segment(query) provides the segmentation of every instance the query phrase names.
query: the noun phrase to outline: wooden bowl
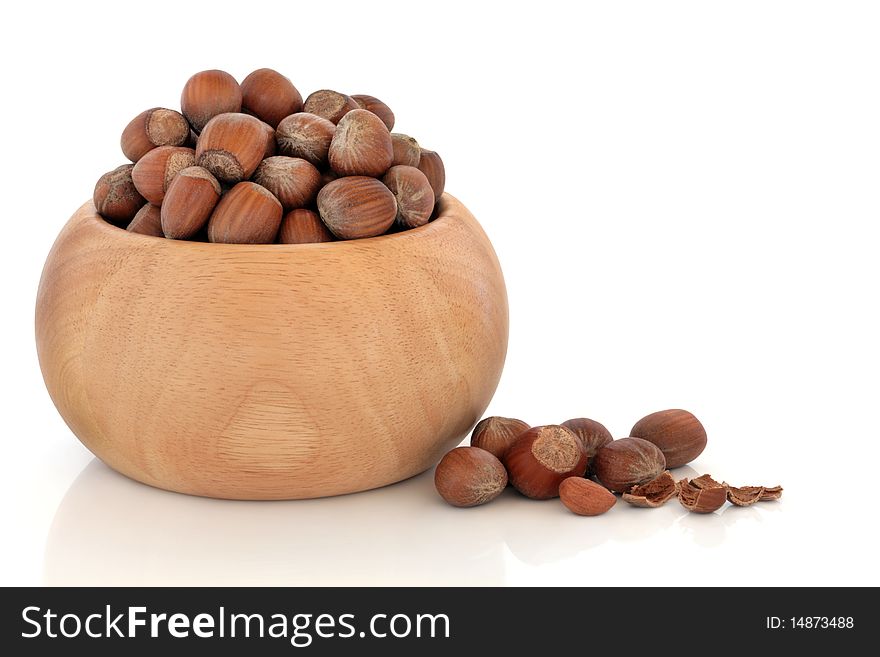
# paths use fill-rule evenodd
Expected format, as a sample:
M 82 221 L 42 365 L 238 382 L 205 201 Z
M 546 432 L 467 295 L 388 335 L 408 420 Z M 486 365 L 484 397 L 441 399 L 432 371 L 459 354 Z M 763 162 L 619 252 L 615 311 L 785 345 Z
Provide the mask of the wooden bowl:
M 58 411 L 85 446 L 115 470 L 142 482 L 165 489 L 203 496 L 240 499 L 296 499 L 342 494 L 391 484 L 426 470 L 459 441 L 481 416 L 495 391 L 505 359 L 508 335 L 508 306 L 503 278 L 493 247 L 472 214 L 454 197 L 443 195 L 437 220 L 414 230 L 364 240 L 302 245 L 230 245 L 175 241 L 130 233 L 104 222 L 89 201 L 65 225 L 45 263 L 36 303 L 36 343 L 45 383 Z

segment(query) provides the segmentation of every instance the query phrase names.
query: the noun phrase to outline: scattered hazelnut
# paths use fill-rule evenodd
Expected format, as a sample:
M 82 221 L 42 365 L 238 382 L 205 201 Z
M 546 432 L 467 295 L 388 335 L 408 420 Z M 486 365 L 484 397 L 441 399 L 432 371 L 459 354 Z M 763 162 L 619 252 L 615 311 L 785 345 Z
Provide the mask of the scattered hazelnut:
M 588 469 L 597 451 L 612 441 L 613 437 L 606 427 L 597 421 L 587 418 L 575 418 L 563 422 L 562 425 L 572 430 L 578 437 L 581 441 L 588 457 Z
M 272 192 L 286 210 L 305 207 L 314 201 L 320 188 L 321 174 L 313 165 L 303 159 L 284 156 L 273 156 L 263 160 L 254 173 L 252 180 Z
M 281 222 L 283 212 L 281 204 L 275 196 L 265 188 L 253 182 L 239 182 L 222 196 L 210 218 L 208 225 L 208 237 L 211 242 L 246 244 L 261 244 L 274 242 Z
M 482 420 L 475 426 L 470 439 L 471 445 L 486 450 L 501 460 L 509 448 L 521 434 L 525 433 L 531 427 L 523 421 L 517 419 L 498 416 L 492 416 Z
M 254 115 L 274 128 L 278 125 L 281 120 L 290 115 L 301 111 L 303 103 L 302 96 L 289 79 L 273 69 L 261 68 L 250 73 L 241 83 L 242 103 L 242 110 Z
M 402 165 L 409 166 L 418 167 L 421 155 L 421 150 L 416 140 L 410 136 L 400 133 L 391 133 L 393 157 L 392 158 L 392 166 Z
M 583 516 L 595 516 L 607 512 L 616 502 L 616 497 L 604 487 L 592 481 L 579 477 L 570 477 L 563 480 L 559 486 L 559 496 L 564 505 L 575 514 Z
M 660 475 L 666 468 L 665 458 L 660 450 L 654 444 L 639 438 L 629 437 L 613 441 L 597 451 L 592 464 L 593 471 L 599 482 L 612 491 L 620 493 L 628 492 L 633 486 L 646 483 Z
M 196 132 L 201 132 L 209 121 L 219 114 L 231 112 L 237 113 L 241 111 L 242 99 L 241 89 L 234 77 L 224 71 L 216 70 L 207 70 L 196 74 L 189 78 L 184 87 L 181 97 L 181 107 L 183 113 Z
M 723 506 L 727 499 L 727 488 L 719 484 L 713 487 L 700 488 L 687 479 L 683 479 L 679 484 L 679 488 L 678 497 L 681 504 L 690 511 L 698 513 L 711 513 Z
M 193 166 L 181 170 L 170 184 L 161 207 L 161 224 L 164 236 L 173 239 L 189 239 L 198 233 L 207 223 L 221 196 L 221 188 L 219 183 L 211 173 L 202 167 Z
M 283 155 L 305 159 L 316 167 L 324 167 L 328 165 L 328 153 L 336 128 L 334 124 L 325 118 L 304 112 L 285 117 L 276 127 L 276 139 L 279 152 Z
M 329 162 L 332 169 L 341 176 L 381 176 L 390 167 L 393 156 L 391 137 L 387 128 L 378 116 L 367 110 L 356 109 L 349 112 L 339 121 L 329 148 Z
M 107 220 L 112 223 L 124 226 L 128 224 L 146 201 L 138 192 L 133 182 L 132 177 L 133 164 L 126 164 L 106 173 L 98 181 L 93 192 L 93 202 L 98 212 Z
M 635 486 L 623 494 L 623 500 L 634 506 L 646 508 L 656 508 L 664 504 L 678 493 L 678 485 L 668 470 L 645 484 Z
M 396 218 L 397 223 L 406 228 L 414 228 L 428 223 L 434 208 L 434 198 L 433 191 L 427 179 L 421 171 L 414 167 L 400 165 L 389 168 L 383 178 L 383 182 L 395 196 L 398 208 Z
M 687 411 L 679 409 L 671 409 L 650 414 L 637 422 L 630 433 L 631 436 L 644 439 L 658 446 L 665 456 L 667 468 L 675 468 L 691 462 L 701 454 L 707 443 L 707 435 L 703 426 L 695 416 Z
M 300 208 L 289 211 L 283 218 L 279 231 L 277 241 L 282 244 L 299 244 L 329 242 L 334 240 L 334 236 L 326 227 L 316 212 L 308 209 Z
M 395 118 L 394 114 L 388 106 L 382 101 L 370 95 L 363 94 L 351 95 L 351 97 L 360 108 L 365 109 L 377 115 L 383 122 L 389 131 L 393 129 Z
M 126 228 L 129 232 L 156 237 L 164 237 L 161 225 L 160 208 L 147 202 L 137 213 Z
M 443 499 L 451 505 L 459 507 L 471 507 L 487 503 L 500 495 L 507 485 L 508 477 L 503 465 L 494 455 L 476 447 L 458 447 L 447 453 L 440 462 L 435 471 L 435 487 Z
M 137 116 L 126 126 L 121 137 L 121 147 L 125 156 L 133 162 L 137 162 L 147 153 L 158 146 L 179 146 L 184 144 L 189 137 L 190 127 L 187 121 L 183 115 L 173 110 L 161 108 L 153 108 L 143 112 Z
M 320 217 L 335 236 L 342 239 L 353 239 L 371 237 L 383 234 L 394 222 L 397 211 L 395 197 L 382 182 L 373 178 L 361 176 L 342 177 L 331 182 L 321 189 L 317 197 L 317 204 Z
M 160 146 L 148 152 L 135 164 L 132 173 L 133 183 L 140 194 L 150 203 L 156 205 L 161 205 L 168 187 L 173 179 L 181 170 L 195 165 L 195 154 L 193 150 L 185 147 L 167 146 Z
M 549 499 L 559 495 L 559 485 L 568 477 L 581 477 L 585 474 L 587 458 L 580 441 L 575 434 L 565 427 L 557 425 L 547 425 L 532 428 L 521 434 L 505 454 L 503 461 L 507 468 L 511 483 L 519 492 L 533 499 Z
M 224 113 L 211 119 L 200 134 L 195 153 L 197 164 L 211 172 L 221 183 L 232 184 L 248 178 L 252 175 L 265 154 L 267 134 L 263 122 L 252 116 L 241 113 Z
M 355 109 L 359 109 L 358 105 L 351 97 L 332 90 L 320 90 L 314 92 L 308 96 L 303 105 L 303 111 L 320 116 L 330 121 L 335 124 L 338 124 L 342 117 L 348 112 Z
M 423 172 L 429 181 L 434 192 L 435 199 L 439 202 L 445 187 L 445 168 L 441 158 L 436 152 L 424 149 L 420 150 L 420 159 L 417 168 Z

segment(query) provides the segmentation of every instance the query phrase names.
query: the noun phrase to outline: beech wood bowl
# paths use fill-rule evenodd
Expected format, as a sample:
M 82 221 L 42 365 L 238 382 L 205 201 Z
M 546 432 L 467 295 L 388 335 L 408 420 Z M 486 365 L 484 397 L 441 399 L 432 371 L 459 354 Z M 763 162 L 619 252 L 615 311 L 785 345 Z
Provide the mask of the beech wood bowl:
M 383 486 L 423 472 L 460 441 L 485 410 L 501 376 L 508 340 L 508 308 L 504 281 L 494 250 L 477 221 L 459 201 L 444 193 L 436 220 L 422 227 L 378 238 L 307 245 L 233 245 L 175 241 L 130 233 L 104 222 L 89 201 L 65 225 L 46 260 L 36 302 L 36 341 L 41 368 L 50 395 L 67 424 L 88 449 L 118 472 L 150 485 L 189 494 L 232 499 L 291 499 L 335 495 Z

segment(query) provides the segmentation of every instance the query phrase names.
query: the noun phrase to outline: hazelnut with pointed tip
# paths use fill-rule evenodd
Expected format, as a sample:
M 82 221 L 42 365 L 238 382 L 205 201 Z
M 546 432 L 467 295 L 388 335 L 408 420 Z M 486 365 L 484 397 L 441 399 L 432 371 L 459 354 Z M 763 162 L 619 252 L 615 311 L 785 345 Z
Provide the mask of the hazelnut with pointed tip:
M 692 413 L 681 409 L 671 409 L 653 413 L 639 420 L 631 430 L 630 435 L 644 439 L 657 445 L 665 456 L 668 468 L 675 468 L 691 462 L 703 452 L 707 443 L 707 435 L 704 427 Z
M 390 133 L 379 117 L 367 110 L 356 109 L 347 113 L 339 122 L 329 148 L 328 156 L 330 165 L 334 172 L 342 176 L 370 176 L 377 177 L 383 175 L 390 167 L 393 157 L 393 151 Z
M 271 126 L 275 128 L 281 120 L 288 116 L 301 111 L 304 102 L 300 93 L 289 79 L 275 70 L 267 68 L 261 68 L 250 73 L 241 83 L 242 103 L 242 110 L 252 114 Z
M 241 112 L 242 94 L 240 86 L 233 76 L 221 70 L 208 70 L 194 74 L 186 83 L 181 95 L 181 108 L 184 115 L 196 132 L 201 132 L 209 121 L 219 114 L 231 112 Z
M 392 166 L 402 165 L 409 166 L 418 167 L 421 155 L 421 150 L 417 141 L 413 138 L 407 135 L 400 133 L 391 133 L 393 157 L 392 158 Z
M 264 123 L 255 117 L 241 113 L 224 113 L 211 119 L 200 134 L 195 153 L 197 165 L 207 169 L 223 184 L 233 184 L 249 178 L 260 163 L 266 151 L 268 134 Z
M 491 453 L 476 447 L 458 447 L 447 453 L 440 462 L 435 471 L 435 487 L 443 499 L 453 506 L 462 507 L 472 507 L 487 503 L 500 495 L 504 490 L 508 481 L 508 476 L 502 463 Z
M 326 167 L 328 163 L 328 153 L 336 128 L 335 124 L 325 118 L 305 112 L 301 112 L 287 117 L 280 122 L 276 129 L 276 140 L 279 154 L 305 159 L 316 167 Z
M 150 203 L 158 206 L 162 204 L 166 191 L 177 174 L 184 169 L 195 165 L 195 152 L 190 148 L 171 146 L 161 146 L 150 151 L 135 164 L 132 173 L 133 182 L 139 193 Z
M 356 239 L 376 236 L 385 233 L 394 222 L 397 212 L 395 197 L 382 182 L 374 178 L 362 176 L 350 176 L 334 180 L 321 189 L 317 197 L 317 204 L 320 217 L 333 234 L 340 239 Z
M 400 165 L 389 168 L 383 178 L 383 182 L 395 196 L 398 208 L 396 218 L 398 225 L 405 228 L 414 228 L 428 223 L 432 214 L 435 201 L 433 191 L 428 180 L 421 171 L 414 167 Z
M 212 174 L 202 167 L 193 166 L 181 170 L 170 184 L 161 207 L 161 224 L 164 235 L 171 239 L 189 239 L 196 235 L 207 223 L 221 196 L 221 186 Z
M 599 482 L 612 491 L 619 493 L 626 493 L 635 486 L 649 482 L 661 474 L 667 468 L 663 454 L 654 444 L 640 438 L 626 437 L 609 443 L 597 451 L 592 463 L 592 470 Z
M 256 183 L 247 181 L 238 183 L 223 195 L 213 212 L 208 224 L 208 239 L 212 242 L 243 244 L 266 244 L 274 242 L 281 222 L 283 211 L 281 204 L 271 192 Z

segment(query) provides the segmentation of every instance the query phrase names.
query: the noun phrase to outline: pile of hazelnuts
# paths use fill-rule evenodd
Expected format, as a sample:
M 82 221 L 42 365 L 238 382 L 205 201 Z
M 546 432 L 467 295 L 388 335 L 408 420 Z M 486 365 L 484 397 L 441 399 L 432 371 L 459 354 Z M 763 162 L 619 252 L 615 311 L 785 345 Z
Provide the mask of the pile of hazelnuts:
M 669 470 L 689 463 L 702 453 L 707 443 L 707 434 L 699 420 L 687 410 L 671 409 L 650 414 L 637 422 L 627 437 L 616 440 L 603 424 L 589 418 L 576 418 L 557 425 L 531 426 L 517 419 L 497 416 L 484 419 L 473 430 L 470 447 L 459 447 L 446 454 L 435 470 L 435 486 L 440 495 L 453 506 L 466 507 L 478 506 L 499 497 L 509 483 L 525 497 L 541 500 L 559 497 L 568 509 L 578 515 L 593 516 L 607 512 L 616 504 L 618 494 L 632 506 L 657 509 L 675 496 L 689 512 L 712 513 L 728 502 L 737 506 L 748 506 L 757 502 L 780 499 L 782 492 L 781 486 L 736 486 L 716 481 L 708 474 L 676 481 Z
M 131 162 L 101 176 L 92 195 L 96 209 L 106 221 L 135 233 L 173 239 L 229 243 L 308 243 L 365 238 L 422 226 L 434 218 L 445 184 L 445 168 L 438 153 L 424 149 L 410 136 L 392 132 L 395 117 L 388 105 L 370 95 L 348 95 L 330 90 L 318 90 L 305 99 L 287 77 L 266 67 L 252 72 L 239 84 L 231 74 L 216 69 L 197 73 L 188 80 L 181 95 L 181 112 L 164 108 L 149 109 L 134 117 L 121 134 L 121 148 Z

